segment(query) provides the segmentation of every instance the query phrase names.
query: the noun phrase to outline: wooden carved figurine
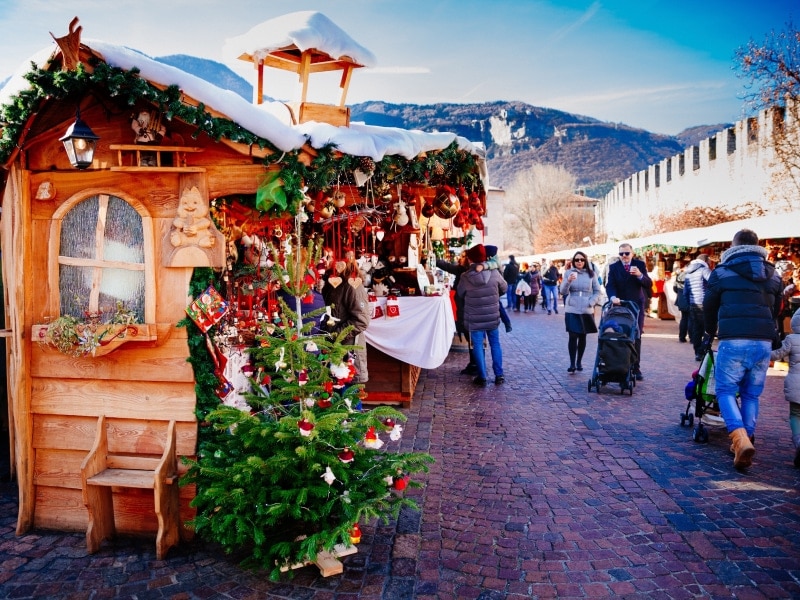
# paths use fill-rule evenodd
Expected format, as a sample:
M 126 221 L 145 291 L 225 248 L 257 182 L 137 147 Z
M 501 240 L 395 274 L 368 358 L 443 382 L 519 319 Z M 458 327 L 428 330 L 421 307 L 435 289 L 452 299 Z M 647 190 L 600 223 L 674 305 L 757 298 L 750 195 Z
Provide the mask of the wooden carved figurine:
M 207 266 L 216 267 L 221 266 L 224 259 L 224 239 L 222 235 L 216 228 L 209 215 L 209 206 L 197 187 L 184 188 L 179 201 L 176 217 L 172 221 L 168 239 L 170 245 L 173 249 L 167 262 L 167 266 Z

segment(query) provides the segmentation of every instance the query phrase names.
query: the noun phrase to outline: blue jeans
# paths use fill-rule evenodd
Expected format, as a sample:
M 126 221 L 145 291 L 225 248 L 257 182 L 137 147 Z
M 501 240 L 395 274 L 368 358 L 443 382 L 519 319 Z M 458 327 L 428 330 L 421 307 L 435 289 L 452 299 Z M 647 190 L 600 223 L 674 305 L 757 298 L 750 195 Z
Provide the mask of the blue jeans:
M 471 331 L 470 336 L 473 347 L 474 359 L 477 366 L 477 373 L 476 377 L 486 379 L 487 369 L 483 345 L 485 336 L 488 340 L 492 358 L 492 366 L 495 377 L 500 377 L 504 375 L 502 361 L 502 350 L 500 345 L 499 328 L 494 329 L 486 331 L 482 330 Z
M 754 434 L 759 410 L 759 397 L 764 388 L 770 360 L 771 342 L 766 340 L 732 339 L 724 339 L 719 342 L 715 364 L 716 398 L 728 432 L 744 427 L 749 437 Z M 739 395 L 739 406 L 736 400 L 737 391 Z
M 518 308 L 516 292 L 516 288 L 517 284 L 515 283 L 513 284 L 508 284 L 507 289 L 506 295 L 507 303 L 506 305 L 509 311 Z
M 558 295 L 557 286 L 543 285 L 543 302 L 545 307 L 548 311 L 553 310 L 558 310 Z

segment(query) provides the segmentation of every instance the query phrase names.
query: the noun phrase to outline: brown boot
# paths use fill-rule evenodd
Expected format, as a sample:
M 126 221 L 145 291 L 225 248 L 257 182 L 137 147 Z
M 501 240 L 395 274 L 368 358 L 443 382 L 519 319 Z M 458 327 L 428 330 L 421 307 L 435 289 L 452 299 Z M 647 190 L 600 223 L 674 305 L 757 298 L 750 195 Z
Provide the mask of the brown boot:
M 752 463 L 752 459 L 755 452 L 755 449 L 748 436 L 745 428 L 742 427 L 735 430 L 729 434 L 732 444 L 734 455 L 734 467 L 740 469 L 749 467 Z

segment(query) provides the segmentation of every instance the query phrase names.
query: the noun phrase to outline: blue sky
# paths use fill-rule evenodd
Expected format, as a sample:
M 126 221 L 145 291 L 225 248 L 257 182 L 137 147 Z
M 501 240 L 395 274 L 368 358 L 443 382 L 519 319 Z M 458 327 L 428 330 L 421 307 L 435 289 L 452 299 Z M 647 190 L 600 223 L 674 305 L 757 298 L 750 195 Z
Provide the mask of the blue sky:
M 12 73 L 35 52 L 54 43 L 49 34 L 64 35 L 72 17 L 79 16 L 84 40 L 97 39 L 133 47 L 151 56 L 189 54 L 223 62 L 222 47 L 227 38 L 238 36 L 264 20 L 299 10 L 319 10 L 377 57 L 377 68 L 355 71 L 347 103 L 375 100 L 402 103 L 474 102 L 516 100 L 673 135 L 690 126 L 734 121 L 743 117 L 742 84 L 733 71 L 735 49 L 753 39 L 760 43 L 771 29 L 782 30 L 789 20 L 800 25 L 800 0 L 291 0 L 0 0 L 0 81 Z M 266 94 L 290 101 L 300 94 L 295 79 L 279 72 L 266 81 Z M 337 83 L 311 78 L 309 101 L 338 102 Z M 243 63 L 230 66 L 249 80 L 252 71 Z

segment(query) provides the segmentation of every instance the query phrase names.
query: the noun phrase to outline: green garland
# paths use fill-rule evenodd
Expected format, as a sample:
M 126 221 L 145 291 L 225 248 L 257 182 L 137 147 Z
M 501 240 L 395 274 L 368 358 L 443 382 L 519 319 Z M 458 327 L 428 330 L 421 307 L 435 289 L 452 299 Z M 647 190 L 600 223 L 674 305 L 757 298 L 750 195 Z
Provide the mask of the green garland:
M 266 167 L 280 162 L 279 174 L 286 202 L 275 205 L 268 212 L 275 216 L 287 213 L 295 215 L 302 204 L 305 190 L 324 191 L 336 185 L 353 182 L 353 172 L 358 169 L 365 158 L 341 154 L 332 144 L 316 149 L 316 155 L 308 167 L 300 160 L 301 150 L 282 153 L 267 139 L 257 136 L 228 119 L 212 116 L 202 104 L 195 106 L 185 103 L 180 89 L 175 84 L 161 90 L 139 76 L 139 69 L 123 70 L 93 58 L 90 70 L 80 63 L 75 71 L 44 70 L 31 63 L 31 71 L 24 75 L 31 88 L 22 91 L 7 104 L 0 107 L 2 130 L 0 137 L 0 164 L 6 163 L 18 146 L 18 142 L 29 119 L 47 99 L 61 100 L 78 97 L 94 89 L 105 89 L 109 96 L 131 107 L 140 101 L 146 101 L 158 107 L 166 120 L 178 119 L 197 128 L 192 137 L 205 134 L 214 140 L 225 139 L 271 151 L 263 160 Z M 458 148 L 456 141 L 440 151 L 425 153 L 411 160 L 398 156 L 386 156 L 374 164 L 372 184 L 375 188 L 400 184 L 435 186 L 446 185 L 456 188 L 463 186 L 469 191 L 482 190 L 476 156 Z

